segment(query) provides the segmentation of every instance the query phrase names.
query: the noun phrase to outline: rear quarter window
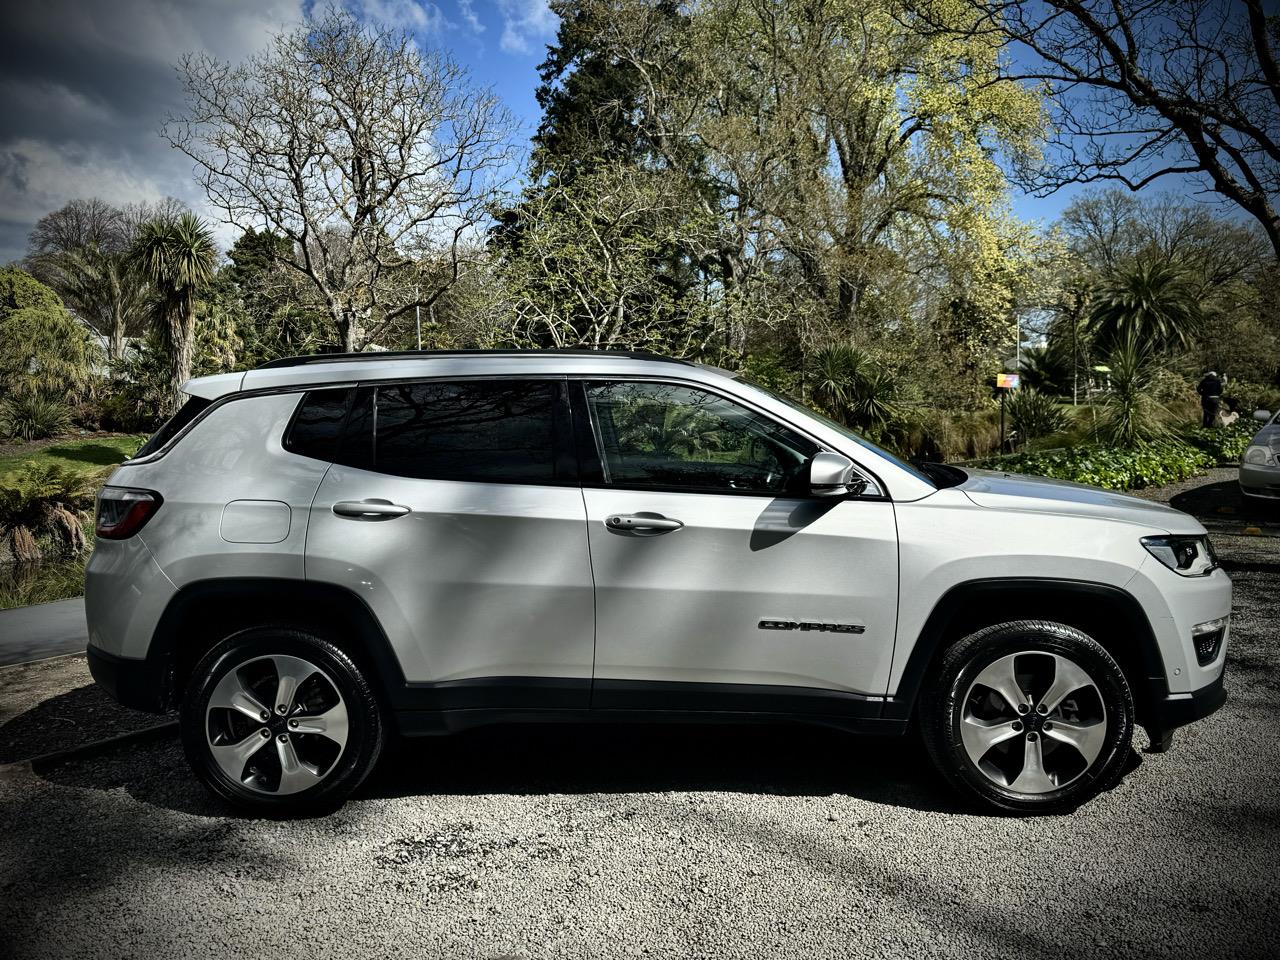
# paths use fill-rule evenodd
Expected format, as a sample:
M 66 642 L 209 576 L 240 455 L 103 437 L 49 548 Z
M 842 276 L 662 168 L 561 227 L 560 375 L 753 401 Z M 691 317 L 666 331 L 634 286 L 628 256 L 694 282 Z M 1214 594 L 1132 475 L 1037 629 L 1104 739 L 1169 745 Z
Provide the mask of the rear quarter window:
M 164 423 L 154 435 L 134 454 L 133 459 L 143 458 L 157 452 L 209 407 L 213 403 L 209 399 L 198 397 L 190 397 L 172 418 Z
M 339 388 L 310 391 L 305 395 L 298 408 L 284 442 L 285 449 L 299 455 L 332 462 L 339 458 L 344 427 L 354 391 L 349 388 Z

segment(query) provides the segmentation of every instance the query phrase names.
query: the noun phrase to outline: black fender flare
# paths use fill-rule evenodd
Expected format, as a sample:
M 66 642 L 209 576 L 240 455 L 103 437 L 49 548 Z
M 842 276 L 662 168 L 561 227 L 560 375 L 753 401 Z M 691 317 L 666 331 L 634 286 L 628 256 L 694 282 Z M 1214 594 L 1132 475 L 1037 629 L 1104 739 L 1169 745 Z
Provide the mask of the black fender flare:
M 947 645 L 983 626 L 1005 621 L 1030 618 L 1060 621 L 1083 630 L 1102 643 L 1120 664 L 1131 684 L 1140 724 L 1151 707 L 1169 694 L 1163 658 L 1148 616 L 1138 600 L 1120 587 L 1094 582 L 1055 578 L 1017 578 L 997 577 L 962 582 L 950 588 L 935 604 L 907 658 L 897 689 L 886 698 L 884 718 L 909 720 L 936 658 Z

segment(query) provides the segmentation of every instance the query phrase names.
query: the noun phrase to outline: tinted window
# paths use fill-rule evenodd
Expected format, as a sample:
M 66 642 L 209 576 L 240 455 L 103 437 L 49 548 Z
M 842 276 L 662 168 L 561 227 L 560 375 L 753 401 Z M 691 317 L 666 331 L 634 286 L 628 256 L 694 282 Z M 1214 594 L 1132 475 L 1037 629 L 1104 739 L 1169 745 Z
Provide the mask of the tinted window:
M 200 414 L 211 405 L 212 401 L 198 397 L 190 397 L 173 417 L 163 424 L 157 432 L 134 454 L 134 459 L 147 456 L 159 450 Z
M 312 391 L 306 394 L 295 417 L 285 444 L 287 450 L 302 455 L 330 461 L 338 459 L 338 447 L 349 406 L 352 391 L 348 388 Z
M 429 479 L 513 483 L 556 483 L 575 479 L 557 454 L 565 446 L 561 434 L 565 420 L 562 383 L 555 381 L 466 381 L 409 384 L 378 387 L 374 399 L 373 469 L 388 474 Z
M 623 486 L 769 495 L 804 491 L 807 461 L 820 449 L 817 444 L 763 415 L 710 392 L 683 386 L 659 383 L 588 383 L 586 392 L 607 483 Z

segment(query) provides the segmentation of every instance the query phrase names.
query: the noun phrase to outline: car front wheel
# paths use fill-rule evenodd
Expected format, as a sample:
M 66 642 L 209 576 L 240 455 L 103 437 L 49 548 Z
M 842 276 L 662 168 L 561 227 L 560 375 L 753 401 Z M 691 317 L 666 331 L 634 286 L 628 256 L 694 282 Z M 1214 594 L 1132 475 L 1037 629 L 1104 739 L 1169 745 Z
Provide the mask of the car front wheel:
M 922 705 L 922 731 L 932 759 L 947 779 L 987 809 L 1005 813 L 1049 813 L 1070 810 L 1118 782 L 1130 757 L 1133 728 L 1133 699 L 1122 669 L 1102 646 L 1078 629 L 1045 621 L 1020 621 L 990 626 L 959 641 L 944 654 Z
M 194 772 L 214 794 L 235 805 L 256 812 L 293 813 L 336 807 L 359 786 L 375 765 L 383 743 L 384 729 L 376 696 L 363 672 L 343 650 L 323 638 L 293 629 L 267 628 L 244 631 L 217 644 L 197 665 L 189 681 L 179 717 L 184 750 Z

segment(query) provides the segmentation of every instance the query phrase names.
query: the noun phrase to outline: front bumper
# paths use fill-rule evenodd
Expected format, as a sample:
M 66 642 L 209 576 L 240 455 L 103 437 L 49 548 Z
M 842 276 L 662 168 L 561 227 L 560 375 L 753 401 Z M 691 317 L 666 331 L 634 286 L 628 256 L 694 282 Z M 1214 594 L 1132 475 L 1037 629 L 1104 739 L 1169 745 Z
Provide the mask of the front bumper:
M 1219 710 L 1226 701 L 1227 695 L 1224 684 L 1224 674 L 1220 674 L 1215 680 L 1207 685 L 1190 693 L 1170 694 L 1153 701 L 1149 706 L 1144 719 L 1144 724 L 1156 753 L 1168 747 L 1174 730 L 1204 718 Z
M 94 681 L 113 698 L 126 707 L 151 713 L 165 713 L 164 672 L 148 660 L 122 657 L 100 649 L 90 644 L 86 650 L 89 669 Z
M 1272 499 L 1280 499 L 1280 467 L 1257 464 L 1241 463 L 1238 480 L 1242 493 L 1248 496 Z

